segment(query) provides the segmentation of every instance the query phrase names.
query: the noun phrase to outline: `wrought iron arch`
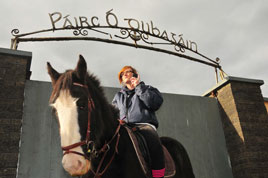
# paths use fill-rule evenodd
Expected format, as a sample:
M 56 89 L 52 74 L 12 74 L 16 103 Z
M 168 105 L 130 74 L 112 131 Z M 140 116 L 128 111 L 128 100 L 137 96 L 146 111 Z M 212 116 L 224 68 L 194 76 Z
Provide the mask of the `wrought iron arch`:
M 219 58 L 213 60 L 198 52 L 197 45 L 195 42 L 188 40 L 184 40 L 181 35 L 176 36 L 180 38 L 177 40 L 173 37 L 177 34 L 171 33 L 171 39 L 165 30 L 161 33 L 159 29 L 153 27 L 153 22 L 151 22 L 151 27 L 147 22 L 147 30 L 145 30 L 145 25 L 143 21 L 140 22 L 135 19 L 123 19 L 128 21 L 128 27 L 122 27 L 118 26 L 118 20 L 116 16 L 110 11 L 107 12 L 106 19 L 108 25 L 99 25 L 93 21 L 99 18 L 95 16 L 91 18 L 91 25 L 87 22 L 87 18 L 79 16 L 80 25 L 75 17 L 76 26 L 75 24 L 74 26 L 68 18 L 68 15 L 64 17 L 65 19 L 63 27 L 57 28 L 56 24 L 59 20 L 63 19 L 61 13 L 57 12 L 49 14 L 52 24 L 52 28 L 48 29 L 42 30 L 26 33 L 20 33 L 18 29 L 13 29 L 10 33 L 14 36 L 11 40 L 11 49 L 16 50 L 20 42 L 33 42 L 56 41 L 77 41 L 81 40 L 86 41 L 92 41 L 108 43 L 155 51 L 160 52 L 179 57 L 183 58 L 210 66 L 215 69 L 216 77 L 216 83 L 218 83 L 218 69 L 221 79 L 228 75 L 223 71 Z M 65 36 L 51 37 L 53 36 L 45 37 L 39 37 L 33 36 L 38 34 L 52 32 L 57 32 L 60 31 L 73 31 L 73 36 L 69 35 Z M 114 24 L 110 23 L 108 15 L 112 16 L 116 20 Z M 186 51 L 192 53 L 200 58 L 190 56 L 185 54 Z M 174 48 L 173 51 L 159 46 L 163 46 L 163 44 L 166 48 L 170 46 Z M 96 34 L 89 34 L 92 33 L 96 33 L 105 37 L 96 37 Z M 58 19 L 53 19 L 53 15 L 58 15 Z M 135 27 L 130 23 L 133 22 L 138 26 Z M 117 32 L 113 34 L 109 30 L 113 30 Z

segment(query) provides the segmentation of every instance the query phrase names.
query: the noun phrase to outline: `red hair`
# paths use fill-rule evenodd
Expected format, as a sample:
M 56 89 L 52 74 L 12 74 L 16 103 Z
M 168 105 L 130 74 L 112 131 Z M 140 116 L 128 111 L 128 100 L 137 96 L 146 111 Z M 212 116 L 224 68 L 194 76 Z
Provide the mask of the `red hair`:
M 118 78 L 121 85 L 122 81 L 122 73 L 128 69 L 131 69 L 133 73 L 137 74 L 137 70 L 131 66 L 124 66 L 120 71 L 118 74 Z

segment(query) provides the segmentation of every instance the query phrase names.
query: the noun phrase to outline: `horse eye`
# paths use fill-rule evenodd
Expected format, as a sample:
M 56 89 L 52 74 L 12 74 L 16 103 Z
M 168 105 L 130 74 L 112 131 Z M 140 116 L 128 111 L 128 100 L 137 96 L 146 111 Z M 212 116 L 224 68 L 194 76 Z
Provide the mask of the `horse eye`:
M 77 105 L 78 108 L 82 110 L 86 110 L 87 109 L 87 105 L 83 102 L 79 102 Z
M 86 110 L 86 108 L 82 106 L 80 106 L 79 109 L 84 110 Z

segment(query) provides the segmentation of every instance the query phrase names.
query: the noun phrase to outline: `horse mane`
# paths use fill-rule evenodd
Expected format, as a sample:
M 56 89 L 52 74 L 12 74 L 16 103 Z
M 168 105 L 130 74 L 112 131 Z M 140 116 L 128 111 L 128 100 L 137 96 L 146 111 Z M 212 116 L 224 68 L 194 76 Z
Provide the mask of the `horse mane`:
M 100 81 L 95 75 L 87 73 L 85 80 L 87 85 L 88 85 L 89 90 L 92 90 L 89 92 L 92 92 L 93 96 L 92 96 L 93 98 L 95 94 L 97 96 L 98 102 L 100 102 L 102 108 L 107 111 L 107 109 L 110 109 L 111 113 L 106 113 L 111 116 L 113 117 L 111 118 L 119 119 L 119 110 L 112 105 L 112 104 L 108 102 L 108 99 L 107 99 L 102 86 L 101 85 Z M 106 108 L 107 105 L 110 108 Z M 111 114 L 113 115 L 110 115 Z

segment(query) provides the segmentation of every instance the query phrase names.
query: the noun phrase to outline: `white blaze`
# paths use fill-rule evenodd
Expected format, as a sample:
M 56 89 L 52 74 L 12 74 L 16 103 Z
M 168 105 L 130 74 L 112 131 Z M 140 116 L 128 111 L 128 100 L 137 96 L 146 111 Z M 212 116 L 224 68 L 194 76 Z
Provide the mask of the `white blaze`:
M 76 103 L 78 99 L 71 96 L 69 90 L 64 90 L 60 92 L 60 93 L 54 104 L 52 105 L 57 111 L 60 126 L 61 146 L 64 147 L 80 142 L 81 136 L 79 131 L 78 116 L 77 108 Z M 86 174 L 90 169 L 91 167 L 91 163 L 81 155 L 71 153 L 64 156 L 63 155 L 62 163 L 63 167 L 70 175 L 74 176 L 78 176 Z M 70 150 L 82 153 L 83 153 L 81 146 L 72 149 Z
M 61 146 L 64 147 L 81 141 L 81 136 L 79 131 L 78 116 L 77 108 L 76 103 L 78 99 L 77 98 L 73 98 L 70 93 L 69 90 L 62 90 L 59 95 L 55 102 L 52 106 L 57 110 L 58 117 L 60 125 Z M 83 153 L 83 152 L 80 146 L 72 149 L 70 150 L 79 151 L 77 152 Z

